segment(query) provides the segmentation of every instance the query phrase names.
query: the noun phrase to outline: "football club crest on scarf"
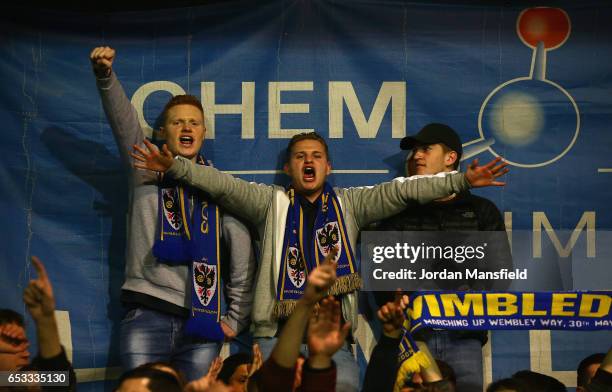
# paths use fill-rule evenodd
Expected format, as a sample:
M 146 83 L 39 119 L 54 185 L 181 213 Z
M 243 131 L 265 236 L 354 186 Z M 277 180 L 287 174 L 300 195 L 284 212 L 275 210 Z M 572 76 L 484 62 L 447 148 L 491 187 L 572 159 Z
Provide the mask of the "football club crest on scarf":
M 335 260 L 341 258 L 342 244 L 338 222 L 329 222 L 321 228 L 316 230 L 316 241 L 319 248 L 320 253 L 325 257 L 329 254 L 331 250 L 335 248 L 339 250 Z
M 161 262 L 171 265 L 189 265 L 191 281 L 191 316 L 185 325 L 185 333 L 189 335 L 219 341 L 225 339 L 220 324 L 220 283 L 219 276 L 220 266 L 219 243 L 219 209 L 217 205 L 208 201 L 202 193 L 193 188 L 181 186 L 175 182 L 160 180 L 158 185 L 159 225 L 159 233 L 153 248 L 153 254 Z M 202 158 L 198 156 L 198 164 L 206 164 Z
M 177 231 L 181 229 L 182 225 L 182 219 L 179 204 L 178 197 L 178 193 L 176 188 L 166 188 L 162 189 L 163 209 L 163 213 L 167 221 L 173 229 Z
M 208 306 L 216 291 L 218 275 L 217 274 L 217 265 L 210 265 L 204 262 L 197 262 L 193 261 L 193 286 L 200 302 L 204 306 Z
M 308 272 L 317 267 L 333 249 L 336 249 L 337 274 L 338 278 L 329 291 L 330 295 L 346 294 L 361 288 L 361 279 L 354 266 L 354 258 L 350 244 L 347 238 L 343 215 L 336 195 L 333 188 L 326 182 L 322 193 L 316 201 L 317 211 L 312 232 L 304 227 L 304 218 L 301 203 L 303 197 L 290 188 L 287 193 L 290 199 L 290 203 L 286 221 L 282 258 L 277 289 L 277 302 L 274 307 L 273 314 L 275 318 L 286 318 L 291 314 L 296 302 L 303 294 Z M 304 244 L 313 244 L 308 253 L 304 252 Z M 306 254 L 311 255 L 307 260 Z
M 289 247 L 287 257 L 287 265 L 289 277 L 291 278 L 297 288 L 301 288 L 306 280 L 306 273 L 304 261 L 300 254 L 298 249 L 294 247 Z

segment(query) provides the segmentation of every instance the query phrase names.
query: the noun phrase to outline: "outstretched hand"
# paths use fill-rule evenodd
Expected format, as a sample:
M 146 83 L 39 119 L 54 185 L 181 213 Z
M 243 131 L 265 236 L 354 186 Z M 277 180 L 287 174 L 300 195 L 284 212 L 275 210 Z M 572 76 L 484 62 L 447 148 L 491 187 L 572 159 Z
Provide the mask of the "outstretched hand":
M 217 381 L 218 375 L 220 372 L 223 365 L 223 361 L 221 357 L 216 357 L 211 363 L 208 370 L 207 374 L 200 378 L 196 380 L 190 382 L 185 386 L 184 390 L 187 392 L 196 392 L 225 391 L 223 382 Z M 228 392 L 231 389 L 227 389 Z
M 31 281 L 24 291 L 23 299 L 32 317 L 36 322 L 40 322 L 41 320 L 54 318 L 55 302 L 52 286 L 50 282 L 45 268 L 43 264 L 36 256 L 32 256 L 31 260 L 37 272 L 38 278 Z
M 249 372 L 248 376 L 249 378 L 262 367 L 264 361 L 263 360 L 263 356 L 259 346 L 256 342 L 253 346 L 253 361 L 250 366 L 249 368 Z
M 309 354 L 309 364 L 315 368 L 323 368 L 328 366 L 331 362 L 331 357 L 342 347 L 351 328 L 351 323 L 347 322 L 341 326 L 341 316 L 340 303 L 332 295 L 322 300 L 317 311 L 313 312 L 310 318 L 307 331 L 307 338 Z
M 207 377 L 213 381 L 215 381 L 217 378 L 222 368 L 223 364 L 223 359 L 220 357 L 216 357 L 211 363 L 209 367 L 209 369 L 206 375 L 206 377 Z
M 145 148 L 141 147 L 137 145 L 133 145 L 133 150 L 130 154 L 134 160 L 133 167 L 140 169 L 149 170 L 157 172 L 165 172 L 172 166 L 174 159 L 166 144 L 164 144 L 161 151 L 152 143 L 145 139 L 144 140 Z
M 509 171 L 507 162 L 498 163 L 502 160 L 501 156 L 496 158 L 483 166 L 478 166 L 478 159 L 474 159 L 468 168 L 465 174 L 466 179 L 470 183 L 472 187 L 501 186 L 505 186 L 505 182 L 495 180 Z
M 98 78 L 105 78 L 110 76 L 112 69 L 112 65 L 115 55 L 115 50 L 111 48 L 106 46 L 107 47 L 97 47 L 92 50 L 90 54 L 90 59 L 94 73 Z

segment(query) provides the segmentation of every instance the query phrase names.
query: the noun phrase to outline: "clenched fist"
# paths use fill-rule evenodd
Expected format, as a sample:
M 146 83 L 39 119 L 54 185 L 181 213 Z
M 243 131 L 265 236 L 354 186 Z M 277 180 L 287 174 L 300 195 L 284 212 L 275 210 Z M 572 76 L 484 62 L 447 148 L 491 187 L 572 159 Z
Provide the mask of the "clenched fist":
M 96 47 L 91 51 L 90 56 L 90 60 L 92 64 L 93 71 L 97 78 L 105 78 L 110 76 L 112 68 L 112 64 L 115 56 L 115 49 L 108 47 Z

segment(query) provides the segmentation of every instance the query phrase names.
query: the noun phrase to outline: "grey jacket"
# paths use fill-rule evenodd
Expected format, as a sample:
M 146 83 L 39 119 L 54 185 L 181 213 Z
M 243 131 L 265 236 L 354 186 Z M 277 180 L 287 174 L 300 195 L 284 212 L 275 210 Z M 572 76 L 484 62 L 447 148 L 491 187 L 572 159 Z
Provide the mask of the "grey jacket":
M 277 323 L 272 316 L 281 259 L 283 239 L 289 204 L 289 199 L 283 187 L 250 183 L 219 171 L 215 168 L 192 164 L 189 160 L 178 157 L 166 174 L 205 191 L 222 206 L 249 221 L 257 228 L 261 242 L 258 274 L 256 280 L 254 304 L 252 318 L 254 325 L 253 332 L 255 337 L 270 337 L 276 335 Z M 434 176 L 417 176 L 409 178 L 400 178 L 370 187 L 334 188 L 342 209 L 349 241 L 354 251 L 360 229 L 371 223 L 398 213 L 403 210 L 411 198 L 423 203 L 469 189 L 469 184 L 462 173 L 442 173 Z M 356 292 L 343 296 L 342 309 L 345 319 L 352 322 L 354 333 L 357 326 L 357 299 Z
M 144 133 L 139 123 L 136 111 L 127 97 L 116 76 L 113 72 L 109 78 L 97 79 L 97 87 L 122 160 L 129 173 L 129 204 L 125 280 L 122 289 L 146 294 L 185 308 L 191 308 L 191 280 L 187 266 L 172 266 L 157 262 L 152 253 L 153 246 L 158 228 L 158 196 L 157 177 L 155 173 L 134 169 L 132 165 L 132 159 L 129 154 L 133 145 L 143 146 Z M 229 250 L 230 258 L 221 262 L 230 262 L 230 280 L 225 287 L 229 301 L 228 314 L 222 318 L 234 331 L 238 332 L 248 326 L 253 300 L 252 284 L 256 268 L 255 256 L 252 248 L 249 230 L 236 218 L 224 213 L 221 217 L 221 237 Z

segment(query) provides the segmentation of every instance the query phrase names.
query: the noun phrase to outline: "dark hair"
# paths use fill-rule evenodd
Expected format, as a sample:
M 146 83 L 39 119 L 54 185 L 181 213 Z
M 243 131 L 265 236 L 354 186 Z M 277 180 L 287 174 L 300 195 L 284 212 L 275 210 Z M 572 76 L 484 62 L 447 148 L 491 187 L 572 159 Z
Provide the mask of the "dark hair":
M 230 379 L 238 367 L 245 364 L 252 364 L 252 355 L 248 353 L 244 352 L 240 352 L 230 356 L 223 361 L 223 364 L 218 376 L 218 379 L 227 385 Z
M 589 376 L 587 373 L 587 368 L 594 364 L 601 364 L 605 357 L 605 353 L 597 353 L 590 355 L 583 359 L 580 363 L 577 369 L 577 386 L 584 387 L 588 385 L 590 381 Z
M 124 381 L 131 379 L 145 378 L 150 380 L 148 387 L 151 392 L 182 392 L 182 387 L 177 378 L 168 372 L 152 367 L 152 364 L 145 364 L 126 372 L 121 375 L 118 386 L 114 391 L 118 391 Z
M 170 109 L 175 106 L 180 105 L 190 105 L 195 107 L 201 111 L 203 116 L 204 114 L 203 107 L 199 99 L 192 95 L 176 95 L 169 100 L 166 104 L 162 112 L 161 117 L 162 124 L 165 124 L 167 119 L 167 114 Z
M 436 382 L 429 384 L 425 384 L 417 386 L 415 390 L 417 392 L 455 392 L 455 387 L 448 382 L 444 381 L 440 382 Z
M 328 146 L 325 140 L 321 135 L 316 132 L 308 132 L 304 133 L 301 133 L 293 136 L 289 142 L 287 147 L 286 152 L 285 162 L 289 162 L 290 158 L 291 158 L 292 150 L 295 144 L 301 141 L 306 140 L 314 140 L 320 142 L 324 147 L 326 156 L 328 161 L 331 161 Z
M 16 324 L 24 328 L 24 320 L 23 316 L 19 313 L 13 310 L 9 309 L 0 309 L 0 325 L 12 324 Z
M 165 371 L 169 374 L 175 377 L 181 386 L 184 387 L 187 383 L 186 377 L 183 372 L 170 363 L 162 361 L 155 362 L 151 362 L 140 366 L 163 371 Z M 169 368 L 175 373 L 171 373 L 161 368 Z
M 519 381 L 515 379 L 511 378 L 506 378 L 508 379 L 503 379 L 496 381 L 492 383 L 487 387 L 486 392 L 496 392 L 504 390 L 509 390 L 517 392 L 527 392 L 523 384 Z
M 512 377 L 514 379 L 524 383 L 524 384 L 529 386 L 529 392 L 567 392 L 565 385 L 556 379 L 552 377 L 539 373 L 527 370 L 523 370 L 515 373 Z

